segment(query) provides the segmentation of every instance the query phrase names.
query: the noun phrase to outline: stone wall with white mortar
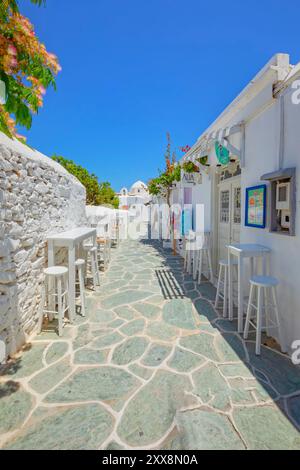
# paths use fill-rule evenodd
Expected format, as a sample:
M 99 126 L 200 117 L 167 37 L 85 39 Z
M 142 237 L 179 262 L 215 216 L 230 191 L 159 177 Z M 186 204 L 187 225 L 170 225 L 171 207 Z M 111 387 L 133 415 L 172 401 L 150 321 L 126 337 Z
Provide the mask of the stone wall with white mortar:
M 0 133 L 0 339 L 6 343 L 6 353 L 11 356 L 23 345 L 36 328 L 39 303 L 43 278 L 43 268 L 47 265 L 46 240 L 47 235 L 87 224 L 85 211 L 86 195 L 84 187 L 58 163 L 20 143 L 7 138 L 4 134 Z

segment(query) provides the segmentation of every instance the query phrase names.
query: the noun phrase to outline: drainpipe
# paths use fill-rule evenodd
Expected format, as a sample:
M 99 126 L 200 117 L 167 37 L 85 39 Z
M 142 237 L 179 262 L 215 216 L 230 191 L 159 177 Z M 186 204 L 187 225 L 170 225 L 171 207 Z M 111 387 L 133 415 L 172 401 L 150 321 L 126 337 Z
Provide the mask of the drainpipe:
M 284 160 L 285 140 L 285 111 L 284 94 L 282 94 L 279 99 L 279 114 L 280 112 L 279 123 L 280 128 L 279 131 L 279 145 L 278 164 L 278 168 L 279 170 L 283 169 Z

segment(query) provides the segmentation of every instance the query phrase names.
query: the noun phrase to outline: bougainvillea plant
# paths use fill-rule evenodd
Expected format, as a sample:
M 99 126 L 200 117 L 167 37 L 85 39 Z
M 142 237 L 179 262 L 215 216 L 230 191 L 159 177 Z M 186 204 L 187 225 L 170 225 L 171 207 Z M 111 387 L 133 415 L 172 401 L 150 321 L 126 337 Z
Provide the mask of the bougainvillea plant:
M 184 153 L 186 153 L 190 151 L 191 149 L 192 148 L 188 145 L 184 146 L 186 147 L 181 147 L 180 150 Z
M 20 13 L 17 0 L 1 0 L 0 5 L 0 80 L 5 83 L 6 97 L 6 102 L 0 106 L 0 130 L 11 137 L 19 137 L 16 130 L 16 125 L 20 125 L 29 129 L 32 124 L 32 115 L 37 113 L 39 109 L 43 104 L 43 97 L 49 85 L 55 87 L 55 76 L 61 69 L 56 56 L 46 51 L 45 45 L 40 42 L 35 34 L 34 28 L 30 21 Z M 30 0 L 34 4 L 41 5 L 45 0 Z
M 180 164 L 176 162 L 176 155 L 175 150 L 172 154 L 171 149 L 171 140 L 170 135 L 171 134 L 167 133 L 167 146 L 165 154 L 165 168 L 163 171 L 159 171 L 159 175 L 155 178 L 151 179 L 148 183 L 148 189 L 150 194 L 156 196 L 161 196 L 165 201 L 170 209 L 171 205 L 170 199 L 173 184 L 181 180 L 181 168 Z M 172 211 L 169 210 L 169 213 L 167 223 L 167 231 L 169 234 L 170 238 L 172 238 L 172 232 L 174 229 L 172 222 Z
M 164 198 L 170 207 L 170 200 L 171 190 L 173 186 L 173 183 L 180 181 L 181 177 L 181 169 L 180 164 L 176 162 L 176 153 L 171 151 L 171 140 L 170 135 L 171 134 L 167 133 L 167 148 L 165 154 L 165 168 L 163 171 L 159 171 L 158 177 L 151 179 L 148 183 L 148 189 L 150 194 L 156 196 L 160 195 Z

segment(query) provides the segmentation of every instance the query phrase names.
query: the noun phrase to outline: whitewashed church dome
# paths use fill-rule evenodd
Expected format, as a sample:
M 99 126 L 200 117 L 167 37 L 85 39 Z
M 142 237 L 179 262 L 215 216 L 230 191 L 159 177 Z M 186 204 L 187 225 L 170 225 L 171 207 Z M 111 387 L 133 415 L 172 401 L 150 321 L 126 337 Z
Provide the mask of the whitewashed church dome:
M 148 191 L 147 185 L 141 181 L 136 181 L 132 186 L 130 190 L 130 193 L 135 194 L 140 194 L 147 193 Z

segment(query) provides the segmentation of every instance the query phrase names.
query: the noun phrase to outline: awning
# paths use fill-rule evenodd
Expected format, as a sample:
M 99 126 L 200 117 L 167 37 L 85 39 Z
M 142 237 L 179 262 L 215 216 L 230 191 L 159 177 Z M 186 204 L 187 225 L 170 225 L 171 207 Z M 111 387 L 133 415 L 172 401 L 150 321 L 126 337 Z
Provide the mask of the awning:
M 227 127 L 223 129 L 219 129 L 210 133 L 209 133 L 207 137 L 208 141 L 219 141 L 219 142 L 225 138 L 229 137 L 231 135 L 241 132 L 243 125 L 242 123 L 229 127 Z
M 243 167 L 244 151 L 244 134 L 245 126 L 243 122 L 242 122 L 233 126 L 219 129 L 216 130 L 204 135 L 199 142 L 199 143 L 195 145 L 190 154 L 186 155 L 184 158 L 185 161 L 191 161 L 195 163 L 197 159 L 206 156 L 210 150 L 211 146 L 217 141 L 223 146 L 228 149 L 231 153 L 239 158 Z M 241 150 L 232 145 L 228 140 L 230 136 L 239 132 L 243 132 L 243 136 L 241 146 Z

